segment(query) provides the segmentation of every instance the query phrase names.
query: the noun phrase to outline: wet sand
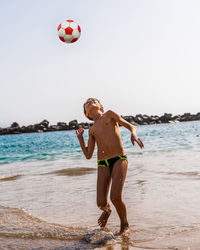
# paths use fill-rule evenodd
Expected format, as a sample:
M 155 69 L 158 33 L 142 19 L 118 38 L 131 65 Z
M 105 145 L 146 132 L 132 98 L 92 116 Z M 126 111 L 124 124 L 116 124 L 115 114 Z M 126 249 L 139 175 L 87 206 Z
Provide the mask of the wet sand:
M 128 241 L 128 237 L 121 237 L 121 239 L 116 240 L 108 237 L 104 237 L 101 242 L 89 242 L 90 237 L 89 232 L 84 236 L 80 237 L 80 240 L 66 239 L 37 238 L 33 239 L 29 238 L 20 237 L 0 236 L 0 245 L 1 249 L 14 249 L 18 250 L 31 249 L 58 249 L 62 250 L 83 249 L 97 249 L 114 250 L 118 249 L 123 250 L 135 249 L 133 250 L 142 249 L 155 249 L 162 250 L 166 249 L 177 250 L 200 250 L 200 241 L 199 239 L 200 231 L 195 231 L 193 232 L 182 232 L 177 235 L 173 235 L 154 240 L 147 242 L 140 242 L 136 240 L 132 242 Z M 77 234 L 81 234 L 80 230 Z
M 151 249 L 194 250 L 200 249 L 200 241 L 199 237 L 200 233 L 200 228 L 186 228 L 179 231 L 177 229 L 170 233 L 163 233 L 158 236 L 159 232 L 156 234 L 152 234 L 145 229 L 140 229 L 134 230 L 134 226 L 131 226 L 131 229 L 123 235 L 119 235 L 118 228 L 108 227 L 102 230 L 97 227 L 69 227 L 44 221 L 29 214 L 23 210 L 15 208 L 4 207 L 0 206 L 0 245 L 1 249 L 56 249 L 60 250 L 77 249 L 104 249 L 108 250 L 115 249 Z

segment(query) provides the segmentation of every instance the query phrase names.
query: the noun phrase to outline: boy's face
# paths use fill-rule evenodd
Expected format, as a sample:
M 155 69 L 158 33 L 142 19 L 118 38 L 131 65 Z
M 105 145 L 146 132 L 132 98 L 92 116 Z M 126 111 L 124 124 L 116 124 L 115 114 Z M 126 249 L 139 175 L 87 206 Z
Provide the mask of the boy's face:
M 85 103 L 84 105 L 85 107 L 85 112 L 86 116 L 90 116 L 90 112 L 93 110 L 102 110 L 102 106 L 97 100 L 93 98 L 89 98 Z

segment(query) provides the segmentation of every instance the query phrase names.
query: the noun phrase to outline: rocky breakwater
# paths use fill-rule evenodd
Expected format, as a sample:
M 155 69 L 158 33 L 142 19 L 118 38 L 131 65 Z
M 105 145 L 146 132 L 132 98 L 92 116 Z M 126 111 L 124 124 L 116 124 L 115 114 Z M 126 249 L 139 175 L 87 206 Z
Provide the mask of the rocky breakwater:
M 5 128 L 0 128 L 0 135 L 16 134 L 27 133 L 36 133 L 34 132 L 40 133 L 45 132 L 60 131 L 77 129 L 81 127 L 86 129 L 90 127 L 91 125 L 91 123 L 78 123 L 78 121 L 76 120 L 70 121 L 68 124 L 64 122 L 58 122 L 57 125 L 49 125 L 49 123 L 47 120 L 43 120 L 42 122 L 32 125 L 24 126 L 20 126 L 17 122 L 11 123 L 13 124 L 9 127 Z
M 182 114 L 184 115 L 176 115 L 174 116 L 170 113 L 166 113 L 163 115 L 162 116 L 152 115 L 151 116 L 138 114 L 139 115 L 133 116 L 122 116 L 123 118 L 132 124 L 137 126 L 138 125 L 145 125 L 154 124 L 169 123 L 173 123 L 191 121 L 196 121 L 200 120 L 200 112 L 196 114 L 186 113 Z
M 161 116 L 154 115 L 148 116 L 150 115 L 143 115 L 139 114 L 135 116 L 122 116 L 123 118 L 132 124 L 137 126 L 138 125 L 145 125 L 154 124 L 169 123 L 173 123 L 191 121 L 196 121 L 200 120 L 200 112 L 196 114 L 186 113 L 182 114 L 184 115 L 176 115 L 174 116 L 170 113 L 165 113 L 165 114 Z
M 83 128 L 87 129 L 94 123 L 90 123 L 84 122 L 80 123 L 79 124 L 77 120 L 70 121 L 69 123 L 62 122 L 58 122 L 57 125 L 49 125 L 49 123 L 47 120 L 43 120 L 43 121 L 37 124 L 25 126 L 20 126 L 17 122 L 11 123 L 13 124 L 9 127 L 5 128 L 0 128 L 0 135 L 14 134 L 29 133 L 38 132 L 36 133 L 47 132 L 55 131 L 74 130 L 82 127 Z M 139 114 L 135 116 L 122 116 L 123 118 L 132 124 L 136 126 L 139 125 L 158 124 L 165 123 L 173 123 L 191 121 L 196 121 L 200 120 L 200 112 L 196 114 L 186 113 L 182 115 L 177 115 L 173 116 L 172 114 L 166 113 L 163 116 L 151 115 L 152 116 Z

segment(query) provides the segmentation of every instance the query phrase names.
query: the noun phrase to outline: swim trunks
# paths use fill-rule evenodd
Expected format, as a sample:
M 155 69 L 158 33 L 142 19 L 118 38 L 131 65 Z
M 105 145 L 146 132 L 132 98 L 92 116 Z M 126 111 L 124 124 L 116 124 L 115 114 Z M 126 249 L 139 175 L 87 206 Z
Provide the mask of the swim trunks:
M 97 165 L 100 166 L 107 168 L 110 168 L 108 169 L 112 170 L 113 166 L 117 160 L 118 161 L 120 159 L 124 159 L 128 162 L 127 156 L 125 155 L 121 155 L 123 156 L 117 156 L 113 158 L 103 160 L 99 160 L 97 161 Z

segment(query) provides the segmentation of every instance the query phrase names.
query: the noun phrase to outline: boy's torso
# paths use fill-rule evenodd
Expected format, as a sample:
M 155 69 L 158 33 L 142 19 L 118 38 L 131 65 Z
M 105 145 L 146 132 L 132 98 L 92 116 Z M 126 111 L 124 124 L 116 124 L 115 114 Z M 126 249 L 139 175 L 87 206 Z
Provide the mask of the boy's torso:
M 109 116 L 108 112 L 106 112 L 98 119 L 90 129 L 90 132 L 92 136 L 94 136 L 98 149 L 98 160 L 101 160 L 110 158 L 114 157 L 118 155 L 122 155 L 125 153 L 123 147 L 121 139 L 121 137 L 118 124 Z

